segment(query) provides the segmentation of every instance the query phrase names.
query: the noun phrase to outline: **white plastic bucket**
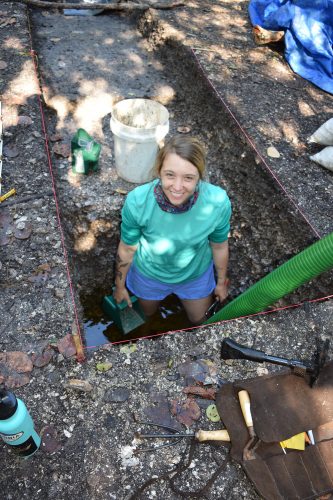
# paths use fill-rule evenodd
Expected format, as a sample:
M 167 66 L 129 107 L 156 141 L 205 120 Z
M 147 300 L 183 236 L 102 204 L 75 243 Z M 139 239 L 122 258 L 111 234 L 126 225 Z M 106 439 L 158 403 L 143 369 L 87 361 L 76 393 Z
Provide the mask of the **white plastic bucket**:
M 112 108 L 110 126 L 114 136 L 114 145 L 115 163 L 118 175 L 129 182 L 136 183 L 143 183 L 152 179 L 152 171 L 158 150 L 158 143 L 163 140 L 169 130 L 169 112 L 164 106 L 157 102 L 147 99 L 126 99 L 115 104 Z

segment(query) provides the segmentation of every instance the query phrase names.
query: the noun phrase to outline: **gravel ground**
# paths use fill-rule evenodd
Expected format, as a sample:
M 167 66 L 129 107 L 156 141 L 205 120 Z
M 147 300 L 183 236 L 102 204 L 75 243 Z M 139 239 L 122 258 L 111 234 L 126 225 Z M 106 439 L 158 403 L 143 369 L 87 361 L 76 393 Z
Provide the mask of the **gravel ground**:
M 246 12 L 247 2 L 213 2 L 189 2 L 186 7 L 167 11 L 151 11 L 139 17 L 120 14 L 68 18 L 52 10 L 28 10 L 22 5 L 9 2 L 1 4 L 0 36 L 2 45 L 0 82 L 4 135 L 2 194 L 15 187 L 18 194 L 0 206 L 1 281 L 2 285 L 0 376 L 6 378 L 29 407 L 39 431 L 43 430 L 44 445 L 32 459 L 19 462 L 5 446 L 0 447 L 2 463 L 0 482 L 4 498 L 50 498 L 129 499 L 147 479 L 164 474 L 180 462 L 187 443 L 136 455 L 133 451 L 147 444 L 133 439 L 142 419 L 164 423 L 186 430 L 171 413 L 172 402 L 187 399 L 181 390 L 189 384 L 189 377 L 184 377 L 184 363 L 193 371 L 200 360 L 211 360 L 209 373 L 214 375 L 206 386 L 215 388 L 226 381 L 262 375 L 277 368 L 240 361 L 221 362 L 219 354 L 222 337 L 226 335 L 242 343 L 282 356 L 309 360 L 314 352 L 316 339 L 332 338 L 333 301 L 318 301 L 291 308 L 137 342 L 133 351 L 126 345 L 105 345 L 97 349 L 85 349 L 86 361 L 78 364 L 68 335 L 76 318 L 83 336 L 84 298 L 103 295 L 112 285 L 114 252 L 119 238 L 119 212 L 126 192 L 134 187 L 118 177 L 114 164 L 113 143 L 109 125 L 111 105 L 122 97 L 150 97 L 166 105 L 170 111 L 170 134 L 180 126 L 188 126 L 208 146 L 208 180 L 226 186 L 234 206 L 231 239 L 231 292 L 234 296 L 314 241 L 332 231 L 332 174 L 310 161 L 306 139 L 333 111 L 332 97 L 291 73 L 279 50 L 254 45 Z M 103 145 L 99 172 L 86 177 L 72 175 L 67 151 L 70 139 L 79 125 L 84 127 Z M 201 488 L 227 455 L 228 447 L 204 444 L 197 447 L 192 465 L 175 484 L 188 492 Z M 229 462 L 204 498 L 259 498 L 238 463 Z M 331 295 L 331 272 L 283 299 L 281 306 Z M 181 498 L 165 480 L 154 483 L 142 494 L 141 498 Z M 22 351 L 35 363 L 20 374 L 9 365 L 5 352 Z M 221 424 L 210 422 L 206 415 L 207 400 L 195 398 L 200 408 L 200 418 L 188 428 L 217 429 Z M 275 160 L 267 155 L 267 146 L 275 146 L 282 156 Z M 35 67 L 37 59 L 42 92 L 40 97 Z M 84 381 L 81 391 L 71 379 Z M 244 138 L 244 132 L 252 139 L 255 150 Z M 39 59 L 30 57 L 31 45 Z

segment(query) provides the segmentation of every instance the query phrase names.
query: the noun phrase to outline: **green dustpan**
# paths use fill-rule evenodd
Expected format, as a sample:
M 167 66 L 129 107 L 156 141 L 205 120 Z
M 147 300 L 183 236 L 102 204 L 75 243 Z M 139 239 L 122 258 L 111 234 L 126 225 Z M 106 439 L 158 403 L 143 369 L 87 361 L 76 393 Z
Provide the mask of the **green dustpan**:
M 119 304 L 117 304 L 113 296 L 111 295 L 104 297 L 102 305 L 104 311 L 108 316 L 112 318 L 114 322 L 124 335 L 135 329 L 141 325 L 145 323 L 145 316 L 137 300 L 137 296 L 131 296 L 132 308 L 129 307 L 126 301 L 123 301 Z

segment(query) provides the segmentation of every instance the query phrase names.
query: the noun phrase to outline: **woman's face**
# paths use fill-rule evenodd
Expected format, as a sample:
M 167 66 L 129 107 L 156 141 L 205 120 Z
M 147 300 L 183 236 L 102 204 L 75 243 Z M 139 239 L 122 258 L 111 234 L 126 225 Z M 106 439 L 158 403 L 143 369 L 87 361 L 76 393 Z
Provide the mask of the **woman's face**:
M 193 164 L 174 153 L 168 153 L 166 156 L 160 171 L 160 176 L 162 188 L 164 193 L 170 202 L 175 206 L 180 205 L 187 201 L 195 191 L 198 182 L 200 177 L 197 169 Z

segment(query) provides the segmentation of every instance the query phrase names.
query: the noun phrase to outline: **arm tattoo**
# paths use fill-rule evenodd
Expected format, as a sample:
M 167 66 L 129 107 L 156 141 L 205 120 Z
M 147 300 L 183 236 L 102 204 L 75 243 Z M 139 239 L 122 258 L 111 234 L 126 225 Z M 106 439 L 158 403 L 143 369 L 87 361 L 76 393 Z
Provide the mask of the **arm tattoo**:
M 119 271 L 116 271 L 116 277 L 118 277 L 121 282 L 123 278 L 123 273 Z
M 119 269 L 123 267 L 126 267 L 128 264 L 128 262 L 126 262 L 124 263 L 120 257 L 119 254 L 117 254 L 116 259 L 116 264 L 117 262 L 116 266 L 118 270 Z

